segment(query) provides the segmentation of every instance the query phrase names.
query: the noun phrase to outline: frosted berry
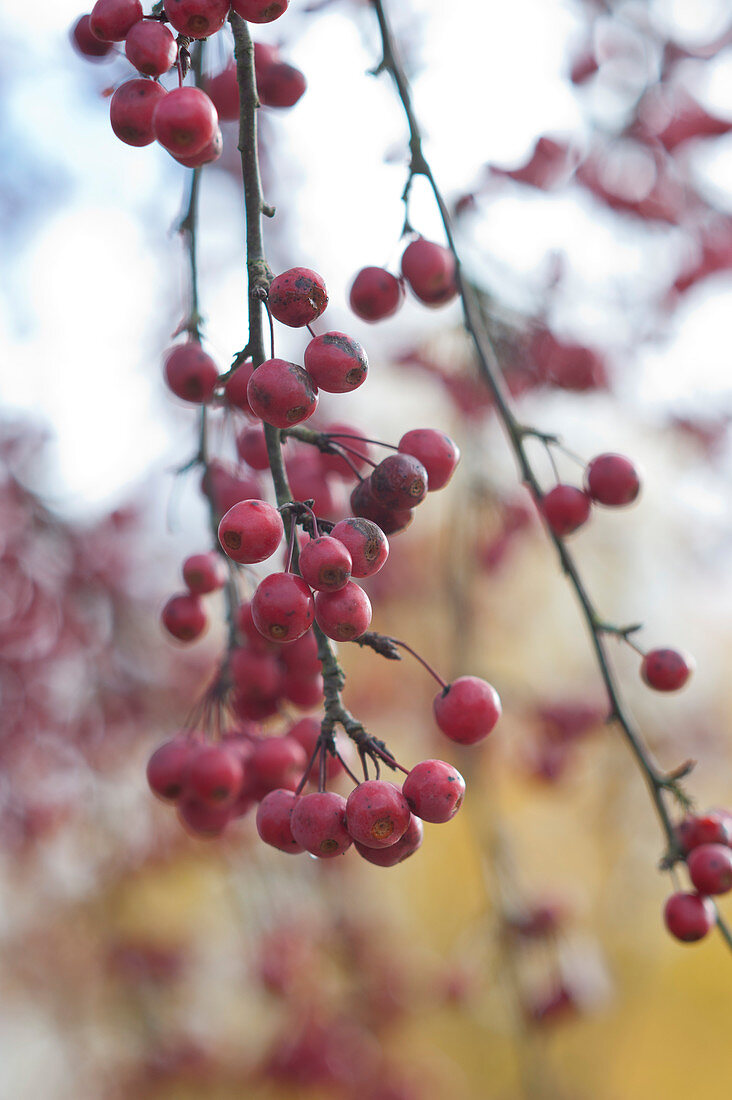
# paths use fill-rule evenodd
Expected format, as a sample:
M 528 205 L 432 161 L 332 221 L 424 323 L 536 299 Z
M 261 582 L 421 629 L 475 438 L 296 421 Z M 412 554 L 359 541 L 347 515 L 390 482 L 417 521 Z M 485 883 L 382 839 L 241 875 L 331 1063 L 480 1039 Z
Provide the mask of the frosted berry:
M 449 739 L 462 744 L 472 744 L 486 737 L 493 729 L 501 715 L 501 706 L 499 696 L 493 687 L 485 680 L 472 676 L 464 676 L 455 680 L 434 698 L 434 713 L 438 727 Z
M 337 591 L 345 587 L 351 576 L 351 556 L 344 544 L 336 538 L 329 536 L 322 536 L 307 542 L 300 553 L 299 566 L 302 577 L 313 590 L 327 592 Z
M 205 553 L 191 555 L 184 561 L 182 571 L 184 581 L 190 592 L 199 595 L 207 594 L 220 589 L 225 585 L 228 575 L 225 561 L 219 553 L 212 551 Z
M 291 827 L 291 817 L 297 798 L 292 791 L 277 789 L 271 791 L 263 798 L 257 810 L 256 825 L 259 836 L 266 843 L 286 853 L 295 854 L 302 852 L 304 848 L 293 838 Z
M 171 597 L 164 606 L 161 617 L 163 625 L 168 632 L 179 641 L 189 642 L 198 638 L 205 631 L 207 624 L 207 618 L 205 610 L 198 596 L 187 593 Z
M 398 444 L 398 448 L 401 453 L 411 455 L 420 461 L 427 471 L 428 479 L 428 491 L 432 492 L 443 488 L 449 481 L 460 459 L 460 452 L 457 446 L 445 433 L 432 429 L 413 429 L 404 434 Z
M 78 19 L 71 32 L 71 39 L 74 46 L 81 55 L 92 60 L 99 60 L 107 57 L 112 49 L 111 43 L 102 41 L 91 31 L 89 14 L 84 14 Z
M 177 162 L 185 167 L 192 168 L 196 168 L 214 162 L 222 155 L 223 149 L 223 137 L 221 129 L 217 128 L 216 132 L 210 142 L 202 149 L 195 154 L 188 156 L 176 156 L 172 154 Z
M 238 121 L 240 114 L 240 104 L 236 65 L 232 60 L 226 68 L 206 81 L 204 88 L 215 106 L 220 121 Z
M 594 502 L 608 506 L 623 506 L 631 504 L 638 496 L 640 489 L 640 478 L 637 470 L 631 461 L 622 455 L 609 453 L 599 455 L 590 461 L 585 472 L 585 482 L 588 493 Z
M 388 456 L 374 468 L 370 476 L 370 486 L 371 494 L 378 503 L 392 510 L 409 509 L 415 506 L 424 499 L 428 488 L 428 477 L 426 469 L 418 459 L 409 454 L 396 453 Z
M 385 848 L 378 848 L 370 847 L 359 842 L 355 843 L 356 850 L 366 861 L 381 867 L 389 867 L 397 865 L 415 853 L 422 844 L 423 836 L 423 825 L 421 820 L 414 815 L 411 815 L 409 824 L 405 832 L 396 843 Z
M 687 866 L 692 883 L 699 892 L 706 895 L 716 895 L 728 893 L 732 888 L 732 850 L 724 844 L 704 844 L 693 849 L 687 856 Z
M 241 787 L 243 778 L 243 768 L 239 755 L 223 742 L 219 744 L 198 745 L 190 760 L 184 778 L 185 795 L 208 805 L 217 806 L 224 806 L 233 802 Z
M 304 366 L 319 388 L 331 393 L 342 393 L 354 390 L 365 381 L 368 370 L 368 360 L 364 349 L 359 342 L 343 333 L 334 331 L 315 337 L 308 345 L 304 354 Z
M 389 552 L 388 539 L 376 523 L 361 517 L 349 517 L 336 523 L 331 533 L 332 537 L 338 539 L 348 549 L 352 562 L 352 577 L 361 578 L 376 574 L 386 562 Z
M 455 260 L 450 250 L 436 243 L 419 238 L 409 244 L 402 255 L 401 264 L 402 273 L 416 297 L 425 304 L 438 305 L 448 302 L 458 293 L 455 278 Z
M 253 564 L 267 560 L 277 550 L 284 534 L 284 528 L 281 516 L 276 508 L 264 501 L 255 499 L 240 501 L 227 511 L 219 524 L 218 533 L 220 544 L 229 557 L 241 564 Z
M 720 844 L 732 846 L 732 820 L 724 814 L 713 811 L 702 816 L 690 816 L 681 821 L 676 827 L 676 835 L 682 849 L 687 852 L 704 844 Z
M 134 147 L 143 147 L 152 143 L 155 139 L 152 120 L 154 111 L 157 105 L 167 94 L 164 88 L 153 81 L 142 79 L 133 79 L 120 85 L 114 93 L 110 102 L 110 122 L 114 133 L 123 142 Z
M 316 409 L 318 401 L 317 388 L 307 371 L 297 364 L 276 358 L 264 361 L 253 373 L 247 386 L 247 397 L 251 410 L 266 423 L 279 428 L 294 426 L 309 418 Z
M 647 685 L 655 690 L 669 692 L 678 690 L 684 686 L 694 670 L 695 664 L 693 659 L 690 655 L 671 649 L 656 649 L 648 652 L 644 657 L 641 664 L 641 677 Z
M 288 7 L 290 0 L 232 0 L 231 6 L 233 11 L 249 22 L 260 24 L 272 22 L 284 14 Z
M 251 602 L 252 617 L 257 628 L 264 637 L 277 642 L 293 641 L 302 636 L 312 625 L 314 617 L 314 608 L 313 597 L 309 587 L 300 577 L 289 573 L 274 573 L 265 578 L 259 585 Z
M 269 459 L 263 425 L 258 423 L 247 427 L 237 434 L 236 445 L 238 456 L 254 470 L 263 471 L 269 469 Z
M 92 33 L 100 40 L 106 42 L 119 42 L 124 40 L 134 24 L 143 18 L 142 5 L 139 0 L 97 0 L 93 7 L 89 17 L 89 25 Z
M 465 781 L 457 769 L 443 761 L 430 759 L 420 762 L 409 772 L 403 784 L 402 790 L 412 812 L 421 819 L 433 823 L 443 823 L 449 821 L 457 812 L 462 804 L 465 792 Z
M 315 594 L 315 618 L 321 630 L 329 637 L 337 641 L 347 641 L 360 637 L 370 626 L 372 614 L 371 604 L 367 595 L 356 583 L 349 581 L 345 586 L 337 591 L 320 591 Z
M 125 45 L 125 52 L 129 61 L 138 71 L 147 76 L 158 77 L 168 72 L 175 63 L 177 56 L 176 40 L 167 27 L 156 20 L 141 20 L 134 24 L 126 38 Z
M 403 794 L 395 784 L 381 780 L 368 780 L 358 785 L 351 793 L 347 801 L 346 812 L 346 822 L 349 833 L 354 840 L 368 847 L 375 848 L 384 848 L 396 843 L 406 831 L 410 822 L 411 814 L 409 806 Z
M 292 812 L 291 825 L 293 837 L 304 849 L 320 858 L 333 858 L 345 852 L 352 845 L 352 839 L 346 828 L 346 801 L 342 796 L 332 792 L 315 792 L 299 798 Z
M 241 363 L 227 381 L 224 387 L 224 397 L 230 406 L 237 408 L 250 415 L 254 415 L 249 404 L 247 394 L 248 383 L 254 370 L 252 359 L 248 359 Z
M 297 67 L 282 61 L 276 61 L 271 64 L 257 67 L 256 75 L 257 79 L 257 90 L 260 101 L 264 106 L 279 108 L 289 108 L 295 105 L 306 91 L 307 85 L 305 76 Z
M 370 477 L 361 480 L 353 490 L 350 497 L 350 506 L 355 516 L 367 519 L 378 525 L 385 535 L 392 535 L 406 529 L 413 519 L 413 510 L 409 508 L 399 509 L 392 509 L 376 500 L 371 491 L 371 480 Z
M 373 322 L 388 318 L 396 313 L 404 301 L 405 295 L 403 283 L 384 268 L 371 266 L 362 269 L 356 276 L 350 290 L 349 300 L 352 311 L 363 320 Z
M 153 114 L 153 126 L 156 138 L 172 155 L 182 157 L 191 156 L 201 151 L 214 139 L 218 126 L 218 119 L 215 108 L 207 95 L 200 89 L 193 87 L 180 87 L 171 91 L 160 100 Z
M 230 0 L 165 0 L 164 5 L 165 12 L 171 24 L 180 34 L 193 39 L 202 39 L 214 34 L 222 27 L 229 12 Z
M 298 267 L 287 270 L 274 279 L 270 287 L 268 301 L 270 310 L 273 316 L 282 323 L 290 327 L 304 327 L 319 317 L 327 307 L 328 297 L 324 282 L 320 275 L 310 269 Z
M 577 530 L 586 522 L 590 515 L 591 503 L 589 495 L 582 490 L 569 485 L 561 484 L 556 486 L 543 496 L 540 506 L 550 528 L 557 537 L 563 538 Z
M 713 903 L 707 898 L 694 893 L 679 892 L 670 896 L 665 904 L 664 919 L 667 929 L 674 937 L 682 942 L 695 942 L 703 938 L 709 932 L 716 922 L 716 915 Z
M 166 355 L 164 367 L 165 378 L 168 386 L 175 395 L 188 402 L 198 404 L 208 403 L 211 399 L 218 381 L 219 373 L 214 361 L 194 340 L 172 348 Z M 154 87 L 158 85 L 140 81 Z
M 154 794 L 167 801 L 177 801 L 183 790 L 185 773 L 198 746 L 188 738 L 177 737 L 160 745 L 153 753 L 147 765 L 147 781 Z

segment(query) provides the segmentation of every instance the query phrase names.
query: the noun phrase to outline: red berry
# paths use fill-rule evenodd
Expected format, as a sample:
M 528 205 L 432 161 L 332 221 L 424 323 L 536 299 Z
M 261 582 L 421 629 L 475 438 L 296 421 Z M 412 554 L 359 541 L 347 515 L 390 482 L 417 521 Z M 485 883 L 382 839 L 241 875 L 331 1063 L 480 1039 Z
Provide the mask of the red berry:
M 590 515 L 591 503 L 589 495 L 582 490 L 569 485 L 559 484 L 543 496 L 540 506 L 550 528 L 557 537 L 563 538 L 577 530 L 586 522 Z
M 309 587 L 300 577 L 289 573 L 274 573 L 265 578 L 258 586 L 251 603 L 252 617 L 257 628 L 264 637 L 279 642 L 293 641 L 303 635 L 313 623 L 314 613 L 313 597 Z
M 226 68 L 207 80 L 204 87 L 215 107 L 220 121 L 238 121 L 240 114 L 240 104 L 236 64 L 231 60 Z M 257 48 L 255 43 L 255 54 Z
M 342 393 L 354 390 L 365 381 L 368 369 L 368 360 L 364 349 L 359 342 L 341 332 L 328 332 L 313 339 L 307 346 L 304 356 L 304 366 L 319 388 L 331 393 Z
M 302 675 L 314 676 L 319 673 L 321 668 L 317 649 L 317 640 L 313 631 L 309 631 L 296 641 L 283 647 L 278 647 L 281 661 L 287 670 Z
M 376 523 L 361 517 L 350 517 L 338 522 L 331 531 L 332 537 L 342 542 L 349 552 L 352 562 L 351 572 L 353 577 L 362 578 L 376 574 L 386 562 L 389 552 L 389 545 L 386 536 Z
M 423 836 L 423 825 L 421 820 L 414 815 L 411 815 L 409 824 L 405 832 L 395 844 L 385 848 L 380 848 L 369 847 L 359 842 L 355 843 L 356 851 L 367 861 L 375 865 L 383 867 L 390 867 L 396 865 L 415 853 L 422 844 Z
M 713 811 L 703 816 L 691 816 L 686 818 L 678 824 L 675 831 L 680 845 L 686 853 L 704 844 L 720 844 L 732 846 L 732 819 L 719 812 Z
M 348 641 L 359 637 L 368 629 L 371 622 L 372 612 L 370 601 L 365 592 L 354 582 L 348 581 L 346 585 L 337 591 L 320 591 L 315 594 L 315 618 L 322 631 L 329 637 L 337 641 Z
M 410 771 L 404 782 L 402 790 L 412 812 L 422 820 L 434 823 L 443 823 L 448 821 L 455 815 L 462 804 L 465 792 L 465 782 L 461 774 L 448 763 L 438 760 L 427 760 L 419 763 Z
M 415 506 L 424 499 L 428 488 L 428 477 L 426 469 L 418 459 L 409 454 L 396 453 L 388 456 L 375 467 L 370 476 L 370 488 L 372 496 L 379 504 L 392 510 L 409 509 Z
M 252 411 L 266 423 L 279 428 L 294 426 L 309 418 L 315 410 L 318 402 L 318 390 L 309 374 L 297 364 L 276 358 L 264 361 L 253 373 L 247 386 L 247 398 Z
M 362 517 L 371 521 L 381 529 L 385 535 L 395 534 L 407 528 L 413 519 L 413 511 L 409 509 L 391 509 L 380 503 L 373 496 L 371 490 L 371 480 L 369 476 L 360 481 L 351 493 L 350 500 L 350 506 L 355 516 Z
M 190 403 L 203 404 L 208 403 L 211 399 L 218 381 L 219 373 L 214 361 L 194 340 L 170 349 L 166 354 L 164 368 L 166 382 L 173 393 L 178 397 Z
M 322 517 L 331 518 L 337 509 L 334 497 L 324 472 L 320 454 L 309 447 L 295 445 L 286 458 L 285 463 L 288 479 L 295 500 L 313 500 L 313 510 Z
M 241 564 L 253 564 L 267 560 L 278 549 L 284 533 L 284 527 L 280 514 L 276 508 L 262 500 L 245 500 L 239 502 L 227 511 L 219 524 L 218 533 L 220 544 L 229 557 Z
M 90 25 L 90 17 L 87 13 L 78 18 L 71 32 L 71 39 L 74 46 L 81 55 L 91 60 L 98 60 L 108 56 L 112 48 L 110 42 L 103 42 L 93 34 Z
M 702 897 L 695 893 L 678 892 L 670 896 L 665 904 L 664 918 L 667 929 L 675 938 L 683 942 L 694 942 L 704 938 L 716 922 L 716 915 L 713 903 L 706 897 Z
M 609 453 L 599 455 L 590 461 L 585 472 L 585 483 L 589 494 L 594 502 L 608 506 L 623 506 L 631 504 L 638 496 L 640 489 L 640 480 L 638 472 L 632 462 L 622 455 Z
M 249 22 L 261 24 L 272 22 L 281 16 L 287 9 L 290 0 L 232 0 L 231 5 L 233 11 Z
M 420 237 L 408 245 L 401 258 L 401 270 L 415 296 L 424 303 L 430 305 L 438 305 L 448 302 L 458 293 L 455 278 L 455 260 L 450 250 L 436 243 L 428 241 Z
M 408 803 L 399 788 L 391 782 L 380 780 L 369 780 L 359 784 L 351 793 L 347 801 L 346 812 L 346 822 L 349 833 L 354 840 L 368 847 L 375 848 L 384 848 L 396 843 L 406 831 L 410 822 L 411 815 Z
M 403 435 L 398 446 L 399 452 L 413 456 L 420 461 L 427 471 L 428 479 L 428 491 L 435 491 L 444 487 L 449 481 L 460 459 L 460 452 L 456 445 L 445 433 L 432 429 L 413 429 Z
M 691 851 L 687 857 L 687 865 L 692 883 L 699 892 L 706 895 L 716 895 L 728 893 L 732 888 L 732 850 L 724 844 L 702 844 Z
M 307 268 L 297 267 L 288 270 L 277 276 L 270 285 L 268 303 L 272 315 L 282 323 L 290 327 L 303 327 L 311 323 L 324 312 L 328 303 L 328 296 L 323 279 L 315 272 Z
M 491 732 L 501 715 L 501 706 L 499 696 L 493 687 L 485 680 L 472 676 L 464 676 L 455 680 L 434 698 L 434 712 L 437 725 L 446 736 L 457 743 L 472 744 L 484 738 Z
M 242 785 L 243 777 L 243 767 L 239 755 L 224 743 L 218 744 L 198 745 L 190 760 L 184 778 L 185 795 L 205 804 L 221 807 L 233 802 Z
M 235 504 L 248 499 L 256 499 L 260 491 L 259 483 L 254 476 L 240 476 L 236 470 L 217 460 L 213 459 L 208 463 L 201 480 L 201 490 L 212 502 L 218 515 L 223 516 Z
M 266 698 L 276 698 L 279 694 L 282 683 L 282 669 L 274 651 L 277 647 L 265 642 L 257 630 L 259 640 L 267 649 L 263 651 L 250 646 L 244 647 L 235 647 L 230 654 L 230 672 L 235 689 L 249 698 L 261 699 Z
M 644 656 L 641 666 L 641 677 L 648 686 L 659 691 L 669 692 L 678 690 L 684 686 L 694 670 L 695 662 L 690 655 L 671 649 L 656 649 L 650 651 Z
M 389 317 L 395 314 L 402 304 L 405 294 L 402 282 L 383 268 L 370 266 L 363 269 L 357 274 L 351 287 L 349 299 L 351 309 L 360 318 L 369 322 L 375 322 Z
M 143 147 L 150 144 L 155 140 L 152 119 L 156 106 L 167 94 L 162 86 L 153 81 L 142 79 L 133 79 L 120 85 L 114 93 L 110 102 L 110 121 L 114 134 L 126 144 L 136 147 Z
M 254 470 L 263 471 L 269 469 L 269 459 L 263 423 L 256 423 L 245 428 L 237 434 L 236 445 L 238 456 Z
M 162 622 L 165 628 L 172 636 L 181 641 L 189 642 L 198 638 L 205 631 L 207 624 L 207 618 L 205 610 L 198 596 L 188 593 L 172 596 L 164 606 L 162 613 Z
M 214 34 L 222 27 L 229 12 L 230 0 L 165 0 L 164 5 L 165 13 L 175 30 L 189 38 L 202 39 Z
M 336 538 L 329 536 L 322 536 L 308 541 L 300 553 L 299 566 L 302 577 L 316 591 L 337 591 L 345 587 L 351 576 L 351 557 L 345 545 Z
M 196 743 L 185 737 L 177 737 L 160 745 L 151 756 L 147 766 L 147 779 L 150 787 L 154 794 L 167 801 L 176 801 L 183 791 L 185 773 L 198 747 Z
M 143 11 L 140 0 L 97 0 L 93 7 L 89 17 L 89 25 L 92 33 L 99 39 L 105 42 L 116 42 L 123 41 L 134 24 L 143 18 Z
M 157 105 L 153 115 L 153 125 L 155 136 L 159 143 L 175 156 L 182 157 L 192 156 L 202 150 L 214 139 L 218 126 L 218 119 L 215 108 L 207 95 L 200 89 L 193 87 L 180 87 L 169 92 Z
M 188 156 L 176 156 L 171 154 L 177 162 L 185 167 L 192 168 L 200 167 L 215 161 L 220 157 L 223 151 L 223 136 L 220 128 L 217 128 L 213 138 L 204 148 L 195 154 Z
M 260 838 L 266 843 L 286 853 L 295 854 L 302 852 L 304 848 L 293 838 L 291 827 L 291 815 L 298 798 L 291 790 L 271 790 L 262 800 L 257 810 L 256 825 Z
M 299 708 L 308 709 L 322 705 L 324 690 L 323 676 L 319 674 L 300 674 L 293 672 L 288 672 L 283 676 L 282 687 L 282 696 Z
M 315 792 L 299 798 L 292 812 L 291 821 L 292 834 L 296 842 L 312 854 L 322 858 L 332 858 L 345 852 L 352 845 L 352 839 L 346 828 L 346 801 L 342 796 L 332 792 Z
M 250 767 L 254 781 L 269 790 L 278 788 L 294 790 L 302 776 L 308 762 L 305 750 L 297 740 L 284 736 L 277 736 L 264 739 L 255 745 L 250 760 Z
M 137 70 L 147 76 L 158 77 L 169 71 L 176 61 L 177 55 L 176 39 L 165 25 L 155 20 L 141 20 L 132 26 L 126 38 L 125 51 L 128 59 Z
M 296 67 L 281 61 L 277 61 L 267 66 L 258 66 L 256 71 L 258 95 L 261 103 L 265 106 L 280 108 L 288 108 L 294 106 L 306 91 L 307 83 L 304 74 Z
M 224 395 L 229 405 L 239 409 L 250 415 L 254 415 L 249 404 L 247 394 L 248 383 L 254 370 L 252 359 L 247 359 L 244 363 L 240 364 L 224 386 Z
M 179 820 L 189 833 L 197 837 L 206 838 L 213 838 L 221 835 L 234 814 L 233 806 L 213 806 L 199 801 L 191 797 L 184 797 L 178 802 L 177 809 Z
M 211 552 L 193 555 L 187 558 L 182 566 L 183 578 L 190 592 L 197 595 L 207 594 L 220 589 L 225 585 L 228 575 L 225 561 L 218 552 L 212 551 Z

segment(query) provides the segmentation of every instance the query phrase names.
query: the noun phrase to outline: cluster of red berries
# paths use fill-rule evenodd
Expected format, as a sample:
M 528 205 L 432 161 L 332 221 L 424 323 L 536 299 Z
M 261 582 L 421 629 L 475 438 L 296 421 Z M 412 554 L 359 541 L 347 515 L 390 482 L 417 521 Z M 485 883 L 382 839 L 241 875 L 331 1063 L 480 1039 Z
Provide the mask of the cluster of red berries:
M 206 741 L 195 735 L 181 735 L 163 744 L 152 754 L 146 771 L 151 790 L 165 801 L 176 803 L 181 822 L 196 836 L 219 836 L 231 821 L 244 816 L 258 803 L 256 822 L 260 838 L 272 846 L 290 854 L 306 851 L 322 859 L 343 854 L 353 844 L 366 861 L 382 866 L 393 866 L 414 853 L 422 845 L 423 822 L 446 823 L 456 814 L 464 798 L 465 783 L 457 769 L 440 760 L 423 760 L 408 773 L 402 787 L 385 780 L 366 780 L 355 787 L 348 798 L 323 790 L 300 794 L 306 782 L 319 783 L 318 741 L 321 721 L 306 717 L 293 725 L 284 736 L 263 737 L 250 722 L 217 742 Z M 339 756 L 325 758 L 326 776 L 331 778 L 343 771 Z
M 381 267 L 369 266 L 359 271 L 351 286 L 349 299 L 351 308 L 356 315 L 367 322 L 375 322 L 393 316 L 401 306 L 405 297 L 404 281 L 408 284 L 411 291 L 420 302 L 429 306 L 439 306 L 452 300 L 458 293 L 455 258 L 450 249 L 419 236 L 406 247 L 401 259 L 401 279 Z
M 163 17 L 144 15 L 140 0 L 97 0 L 90 14 L 81 16 L 72 30 L 72 41 L 84 56 L 95 59 L 109 55 L 115 43 L 124 42 L 125 55 L 141 76 L 121 84 L 110 98 L 110 123 L 116 136 L 130 146 L 143 147 L 156 141 L 184 166 L 194 168 L 212 162 L 222 154 L 223 141 L 218 118 L 239 118 L 238 91 L 233 64 L 208 83 L 209 94 L 199 88 L 181 86 L 168 92 L 158 80 L 180 62 L 180 48 L 187 47 L 190 41 L 207 38 L 221 30 L 231 10 L 253 23 L 268 23 L 282 15 L 288 6 L 288 0 L 165 0 Z M 301 72 L 279 60 L 276 48 L 260 44 L 257 48 L 257 86 L 261 101 L 269 106 L 291 107 L 305 91 L 305 80 Z M 216 104 L 221 104 L 226 112 L 218 115 Z
M 664 911 L 665 924 L 669 932 L 681 942 L 695 942 L 706 936 L 716 922 L 716 912 L 712 897 L 728 893 L 732 888 L 732 812 L 718 809 L 703 816 L 690 816 L 683 820 L 676 828 L 677 839 L 684 856 L 694 892 L 676 892 L 668 898 Z
M 201 597 L 221 589 L 226 584 L 227 572 L 225 560 L 216 551 L 193 555 L 187 558 L 183 565 L 183 578 L 187 591 L 173 596 L 166 602 L 161 615 L 163 626 L 177 640 L 185 642 L 195 641 L 205 630 L 208 622 L 205 608 Z

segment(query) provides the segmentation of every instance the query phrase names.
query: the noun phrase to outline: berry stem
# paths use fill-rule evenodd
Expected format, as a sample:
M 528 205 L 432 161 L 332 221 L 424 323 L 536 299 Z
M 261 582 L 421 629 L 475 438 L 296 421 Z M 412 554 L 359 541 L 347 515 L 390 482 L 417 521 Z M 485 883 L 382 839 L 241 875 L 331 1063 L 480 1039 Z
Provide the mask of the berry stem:
M 524 443 L 526 436 L 542 437 L 543 433 L 521 424 L 514 413 L 497 356 L 482 319 L 473 290 L 463 275 L 448 208 L 423 150 L 421 129 L 413 109 L 410 84 L 397 53 L 394 38 L 385 11 L 384 0 L 370 0 L 378 21 L 383 56 L 374 73 L 388 72 L 395 86 L 408 124 L 410 157 L 408 176 L 402 196 L 406 210 L 413 180 L 417 175 L 424 176 L 430 187 L 438 209 L 448 246 L 455 260 L 455 278 L 461 302 L 465 327 L 473 343 L 480 376 L 491 393 L 497 415 L 504 429 L 518 466 L 521 479 L 536 501 L 543 496 L 538 478 L 528 458 Z M 609 720 L 618 725 L 642 773 L 666 839 L 668 856 L 674 861 L 683 858 L 666 803 L 667 781 L 627 713 L 606 651 L 604 633 L 598 626 L 599 619 L 572 554 L 567 550 L 564 540 L 545 525 L 547 533 L 555 548 L 562 569 L 574 591 L 582 612 L 610 704 Z M 718 924 L 725 940 L 732 948 L 732 934 L 719 916 Z
M 403 649 L 415 658 L 419 662 L 445 691 L 448 687 L 447 682 L 435 671 L 433 667 L 410 646 L 406 643 L 400 640 L 393 638 L 388 639 L 395 645 Z

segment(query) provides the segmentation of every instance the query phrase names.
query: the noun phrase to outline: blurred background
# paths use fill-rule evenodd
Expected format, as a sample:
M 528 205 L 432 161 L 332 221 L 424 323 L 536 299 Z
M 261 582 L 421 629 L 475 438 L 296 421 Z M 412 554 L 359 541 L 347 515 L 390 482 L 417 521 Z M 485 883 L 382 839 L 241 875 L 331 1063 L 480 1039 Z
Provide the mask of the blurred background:
M 109 128 L 108 94 L 134 71 L 120 52 L 95 63 L 74 53 L 68 33 L 81 12 L 66 0 L 39 0 L 5 14 L 0 67 L 0 343 L 0 981 L 1 1098 L 322 1098 L 338 1100 L 624 1100 L 729 1095 L 729 954 L 717 934 L 689 947 L 670 940 L 660 916 L 672 883 L 656 870 L 664 842 L 640 776 L 615 729 L 605 725 L 606 702 L 584 629 L 476 373 L 456 303 L 433 311 L 411 298 L 393 319 L 367 326 L 346 305 L 353 274 L 371 263 L 399 271 L 407 133 L 388 77 L 368 74 L 381 60 L 375 17 L 368 3 L 294 0 L 283 18 L 252 33 L 305 73 L 308 91 L 294 107 L 259 112 L 265 198 L 278 209 L 265 231 L 271 267 L 310 266 L 325 276 L 331 300 L 325 322 L 362 340 L 370 359 L 368 382 L 352 395 L 323 395 L 319 414 L 391 443 L 410 427 L 442 427 L 464 454 L 450 487 L 425 502 L 370 585 L 375 629 L 409 641 L 446 676 L 483 675 L 500 690 L 505 715 L 489 740 L 468 751 L 439 739 L 432 717 L 433 684 L 416 662 L 386 663 L 374 653 L 342 647 L 347 705 L 408 767 L 426 757 L 447 757 L 469 782 L 464 808 L 451 824 L 428 827 L 415 857 L 388 871 L 358 860 L 294 860 L 260 843 L 250 813 L 213 841 L 189 836 L 144 781 L 150 751 L 181 728 L 225 647 L 223 599 L 208 596 L 210 626 L 203 640 L 185 648 L 164 636 L 158 617 L 187 555 L 211 548 L 199 475 L 175 473 L 197 453 L 197 413 L 167 393 L 160 360 L 188 310 L 185 252 L 178 232 L 190 175 L 159 147 L 129 148 Z M 426 151 L 455 216 L 456 235 L 523 422 L 557 434 L 584 461 L 606 449 L 630 455 L 645 471 L 640 502 L 626 512 L 598 511 L 571 542 L 598 608 L 612 623 L 644 622 L 641 644 L 690 649 L 698 668 L 681 695 L 655 696 L 639 680 L 637 655 L 619 644 L 615 662 L 631 710 L 663 768 L 697 760 L 690 786 L 700 810 L 732 803 L 729 661 L 732 648 L 729 324 L 732 280 L 732 22 L 722 0 L 627 2 L 527 0 L 446 11 L 439 0 L 414 0 L 391 11 L 426 136 Z M 202 174 L 199 236 L 204 345 L 224 371 L 246 340 L 243 216 L 234 124 L 225 124 L 225 154 Z M 212 449 L 221 462 L 236 462 L 235 435 L 247 420 L 213 411 Z M 415 182 L 409 220 L 424 236 L 443 241 L 431 197 Z M 232 50 L 228 30 L 206 44 L 207 75 L 223 70 Z M 277 329 L 277 354 L 298 360 L 306 344 L 301 332 Z M 330 477 L 323 513 L 345 515 L 349 488 Z M 285 701 L 264 731 L 280 734 L 305 712 Z M 533 457 L 548 488 L 554 473 L 539 443 Z M 560 455 L 560 474 L 580 485 L 581 467 Z

